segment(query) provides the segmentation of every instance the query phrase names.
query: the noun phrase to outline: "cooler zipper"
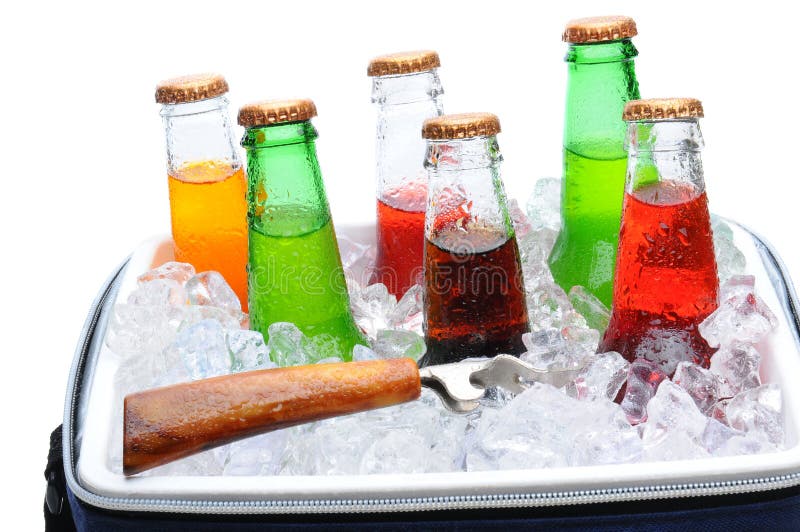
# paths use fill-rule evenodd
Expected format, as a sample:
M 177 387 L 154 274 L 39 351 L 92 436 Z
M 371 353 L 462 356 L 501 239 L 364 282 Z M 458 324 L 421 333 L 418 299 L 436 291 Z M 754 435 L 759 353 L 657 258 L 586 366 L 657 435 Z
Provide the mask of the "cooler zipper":
M 64 421 L 63 441 L 65 472 L 68 486 L 79 499 L 92 506 L 114 511 L 162 512 L 198 514 L 303 514 L 405 512 L 572 505 L 605 503 L 738 494 L 784 489 L 800 485 L 800 472 L 784 475 L 727 481 L 639 486 L 559 492 L 440 496 L 407 498 L 286 500 L 262 501 L 230 501 L 163 499 L 140 499 L 107 497 L 93 493 L 83 488 L 75 479 L 72 428 L 77 409 L 78 387 L 93 336 L 108 301 L 113 302 L 126 262 L 111 276 L 93 304 L 85 325 L 70 375 Z M 773 264 L 765 266 L 776 274 L 784 288 L 791 316 L 795 323 L 795 339 L 800 341 L 797 330 L 800 326 L 796 293 L 791 282 L 785 273 L 785 266 L 769 244 L 756 234 L 743 227 L 759 245 Z

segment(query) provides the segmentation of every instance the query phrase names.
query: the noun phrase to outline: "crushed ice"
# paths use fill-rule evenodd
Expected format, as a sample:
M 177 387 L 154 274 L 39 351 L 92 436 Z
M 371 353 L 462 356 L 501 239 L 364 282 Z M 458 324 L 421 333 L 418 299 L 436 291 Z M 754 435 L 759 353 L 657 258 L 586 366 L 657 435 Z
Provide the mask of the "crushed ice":
M 698 458 L 768 452 L 782 449 L 784 436 L 780 387 L 761 383 L 759 343 L 777 326 L 777 319 L 756 292 L 753 277 L 744 275 L 745 256 L 734 246 L 732 229 L 721 219 L 713 218 L 714 241 L 721 284 L 720 307 L 699 328 L 704 337 L 716 350 L 708 370 L 686 361 L 677 350 L 661 349 L 658 357 L 649 353 L 629 364 L 617 352 L 595 354 L 600 334 L 609 322 L 610 310 L 581 286 L 565 292 L 554 282 L 546 263 L 560 225 L 559 206 L 560 180 L 539 179 L 524 211 L 512 200 L 509 209 L 516 228 L 525 277 L 531 332 L 523 338 L 527 350 L 522 359 L 541 369 L 580 369 L 577 378 L 561 390 L 538 382 L 516 397 L 502 390 L 491 390 L 476 412 L 461 416 L 446 411 L 433 393 L 424 389 L 420 401 L 322 421 L 253 437 L 156 468 L 143 475 L 312 475 L 410 473 L 574 466 Z M 242 371 L 300 364 L 338 362 L 290 323 L 272 324 L 267 343 L 259 332 L 248 331 L 248 320 L 231 289 L 217 272 L 196 272 L 191 265 L 172 262 L 143 274 L 127 300 L 115 306 L 105 343 L 120 360 L 116 378 L 117 403 L 110 459 L 113 471 L 121 472 L 121 400 L 127 393 L 162 385 Z M 413 286 L 399 301 L 381 284 L 368 285 L 375 257 L 374 247 L 340 236 L 339 242 L 354 318 L 370 340 L 370 347 L 355 346 L 354 361 L 410 356 L 417 361 L 425 352 L 422 330 L 422 286 Z

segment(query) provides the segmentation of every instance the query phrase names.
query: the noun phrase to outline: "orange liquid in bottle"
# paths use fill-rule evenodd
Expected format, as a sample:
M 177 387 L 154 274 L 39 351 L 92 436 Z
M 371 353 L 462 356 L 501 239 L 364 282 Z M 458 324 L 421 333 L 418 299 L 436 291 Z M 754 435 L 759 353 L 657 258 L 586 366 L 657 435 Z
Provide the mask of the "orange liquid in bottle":
M 175 260 L 191 263 L 198 272 L 212 270 L 220 272 L 238 296 L 244 311 L 247 311 L 247 279 L 246 266 L 248 257 L 246 183 L 243 169 L 221 161 L 198 161 L 184 164 L 168 178 L 171 213 L 172 233 L 175 245 Z

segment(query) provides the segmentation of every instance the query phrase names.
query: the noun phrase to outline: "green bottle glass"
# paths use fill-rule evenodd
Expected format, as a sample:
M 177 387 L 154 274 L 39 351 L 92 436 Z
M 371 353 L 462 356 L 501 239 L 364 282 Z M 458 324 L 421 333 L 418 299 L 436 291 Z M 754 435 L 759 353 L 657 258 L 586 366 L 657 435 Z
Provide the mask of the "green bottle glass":
M 268 339 L 268 327 L 275 322 L 293 322 L 311 341 L 325 357 L 335 356 L 351 361 L 353 347 L 357 344 L 368 345 L 350 313 L 349 298 L 329 207 L 316 154 L 315 140 L 318 134 L 309 120 L 317 114 L 312 100 L 284 100 L 262 102 L 243 106 L 238 113 L 239 124 L 246 128 L 242 143 L 247 152 L 249 254 L 248 267 L 249 310 L 251 328 L 259 331 Z
M 611 305 L 627 160 L 624 144 L 627 127 L 621 116 L 626 101 L 639 98 L 639 89 L 634 70 L 634 59 L 638 53 L 630 39 L 637 34 L 634 21 L 627 17 L 594 17 L 569 21 L 563 39 L 570 44 L 567 55 L 568 74 L 564 142 L 562 196 L 562 227 L 549 258 L 549 264 L 555 281 L 566 291 L 577 285 L 583 286 L 607 305 Z

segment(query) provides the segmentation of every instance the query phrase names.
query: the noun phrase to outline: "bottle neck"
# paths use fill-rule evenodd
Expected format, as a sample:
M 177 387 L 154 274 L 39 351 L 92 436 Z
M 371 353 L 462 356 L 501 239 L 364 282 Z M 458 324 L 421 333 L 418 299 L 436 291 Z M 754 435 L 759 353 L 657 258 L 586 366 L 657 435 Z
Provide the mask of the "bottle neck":
M 441 97 L 443 93 L 437 71 L 433 70 L 404 75 L 374 77 L 372 85 L 372 100 L 377 106 L 376 165 L 377 198 L 394 207 L 409 211 L 425 211 L 426 175 L 423 167 L 425 143 L 419 132 L 425 119 L 443 115 Z
M 236 148 L 228 111 L 228 101 L 223 95 L 215 98 L 194 102 L 162 106 L 161 114 L 165 130 L 168 168 L 169 175 L 181 175 L 181 169 L 192 163 L 208 161 L 230 166 L 233 172 L 242 166 Z
M 568 68 L 568 73 L 564 144 L 565 148 L 578 155 L 595 159 L 611 160 L 625 158 L 624 144 L 626 126 L 621 117 L 625 103 L 630 100 L 639 98 L 639 86 L 635 75 L 634 58 L 639 54 L 629 38 L 617 41 L 587 44 L 571 44 L 565 58 Z
M 372 102 L 379 105 L 380 109 L 397 105 L 406 105 L 419 104 L 427 106 L 437 102 L 443 92 L 436 68 L 426 71 L 400 75 L 377 76 L 372 78 Z
M 496 247 L 515 235 L 508 211 L 507 202 L 500 171 L 501 156 L 496 136 L 487 136 L 460 140 L 428 141 L 425 166 L 428 171 L 428 188 L 425 235 L 427 239 L 444 249 L 480 252 Z
M 655 189 L 653 185 L 666 185 L 659 188 L 661 197 L 650 198 L 656 203 L 674 203 L 676 199 L 682 200 L 702 194 L 705 190 L 701 153 L 704 143 L 697 119 L 680 120 L 642 121 L 629 123 L 627 136 L 628 156 L 628 167 L 626 185 L 626 193 L 637 194 L 646 189 Z M 679 197 L 672 198 L 667 189 L 681 190 Z
M 330 213 L 316 152 L 315 141 L 318 135 L 310 120 L 246 129 L 241 145 L 247 150 L 248 206 L 248 221 L 251 229 L 272 236 L 297 236 L 317 230 L 330 220 Z

